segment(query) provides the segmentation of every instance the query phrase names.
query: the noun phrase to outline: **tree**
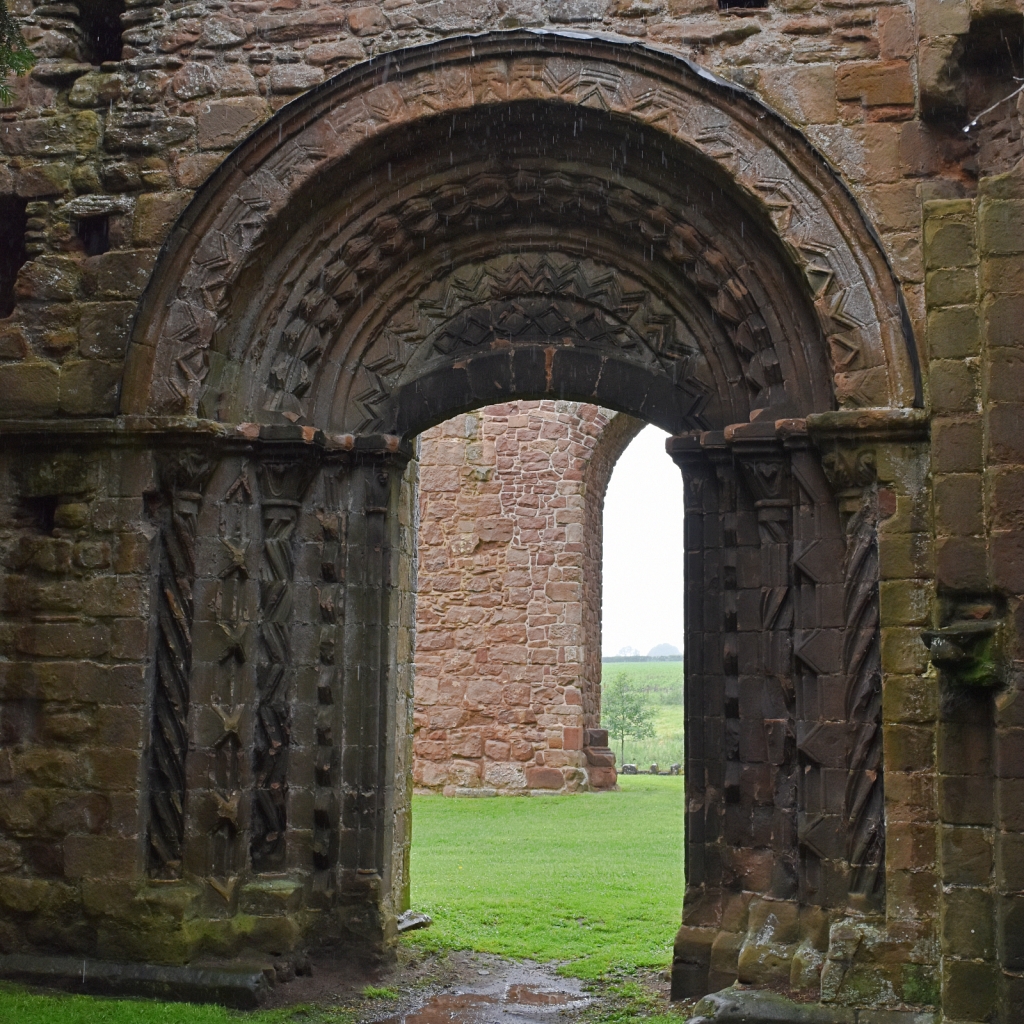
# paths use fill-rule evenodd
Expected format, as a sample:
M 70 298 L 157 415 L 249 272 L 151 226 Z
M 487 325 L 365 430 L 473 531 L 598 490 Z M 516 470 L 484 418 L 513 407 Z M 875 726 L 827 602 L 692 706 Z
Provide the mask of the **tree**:
M 602 722 L 612 736 L 620 742 L 620 766 L 624 759 L 624 741 L 627 736 L 637 740 L 653 737 L 655 733 L 654 724 L 655 710 L 647 692 L 634 684 L 625 672 L 619 671 L 602 691 Z
M 12 72 L 18 76 L 25 74 L 35 64 L 35 57 L 21 33 L 18 23 L 10 13 L 5 0 L 0 0 L 0 103 L 7 104 L 10 100 L 10 90 L 6 83 L 7 75 Z

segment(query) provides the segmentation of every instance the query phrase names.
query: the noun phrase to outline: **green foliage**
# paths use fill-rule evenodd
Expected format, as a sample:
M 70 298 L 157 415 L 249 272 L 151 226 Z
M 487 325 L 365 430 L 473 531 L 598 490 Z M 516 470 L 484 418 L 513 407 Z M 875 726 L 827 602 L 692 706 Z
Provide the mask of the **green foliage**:
M 404 934 L 402 941 L 424 949 L 458 948 L 533 959 L 565 961 L 560 972 L 584 978 L 600 978 L 613 968 L 664 967 L 669 961 L 683 896 L 683 788 L 681 777 L 620 777 L 621 792 L 531 798 L 450 799 L 437 796 L 413 797 L 412 906 L 433 916 L 432 928 Z
M 624 672 L 618 671 L 602 689 L 601 720 L 603 725 L 620 745 L 620 765 L 624 756 L 625 740 L 627 736 L 637 740 L 655 737 L 655 706 L 649 694 Z
M 0 0 L 0 103 L 10 103 L 11 94 L 5 80 L 10 72 L 18 76 L 28 72 L 35 63 L 35 57 L 22 35 L 18 23 L 10 13 L 5 0 Z
M 381 987 L 366 985 L 362 992 L 363 997 L 367 999 L 388 999 L 392 1000 L 400 998 L 400 992 L 396 989 L 389 987 Z
M 623 673 L 636 685 L 649 694 L 654 704 L 666 706 L 681 706 L 683 701 L 683 661 L 671 662 L 605 662 L 602 666 L 603 676 L 607 679 Z

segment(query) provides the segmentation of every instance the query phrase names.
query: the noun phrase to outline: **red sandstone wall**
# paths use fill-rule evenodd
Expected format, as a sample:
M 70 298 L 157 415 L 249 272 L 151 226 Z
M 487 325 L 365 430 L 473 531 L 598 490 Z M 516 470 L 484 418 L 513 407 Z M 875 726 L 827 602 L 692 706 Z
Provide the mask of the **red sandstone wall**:
M 557 401 L 530 401 L 494 406 L 450 420 L 421 435 L 419 554 L 415 693 L 414 784 L 420 789 L 455 793 L 589 788 L 597 779 L 584 751 L 585 731 L 600 725 L 600 623 L 601 515 L 605 489 L 616 459 L 643 424 L 592 405 Z

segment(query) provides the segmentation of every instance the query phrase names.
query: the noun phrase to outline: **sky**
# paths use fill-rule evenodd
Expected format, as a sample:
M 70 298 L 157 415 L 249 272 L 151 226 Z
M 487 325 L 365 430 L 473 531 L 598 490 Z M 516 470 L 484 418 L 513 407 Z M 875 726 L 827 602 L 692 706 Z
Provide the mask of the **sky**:
M 664 451 L 665 432 L 649 424 L 633 441 L 615 465 L 605 498 L 603 545 L 603 592 L 602 655 L 615 655 L 625 646 L 635 647 L 644 655 L 658 643 L 668 643 L 683 649 L 683 486 L 680 471 Z

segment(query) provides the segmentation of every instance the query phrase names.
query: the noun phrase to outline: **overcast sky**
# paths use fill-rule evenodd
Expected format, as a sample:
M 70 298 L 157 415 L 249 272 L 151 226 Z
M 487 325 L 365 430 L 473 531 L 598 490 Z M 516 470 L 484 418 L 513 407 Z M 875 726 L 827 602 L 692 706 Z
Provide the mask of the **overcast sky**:
M 606 656 L 617 654 L 625 646 L 635 647 L 644 655 L 658 643 L 669 643 L 683 650 L 683 487 L 680 471 L 664 451 L 665 432 L 649 425 L 631 443 L 613 470 L 605 501 L 604 532 L 602 652 Z

